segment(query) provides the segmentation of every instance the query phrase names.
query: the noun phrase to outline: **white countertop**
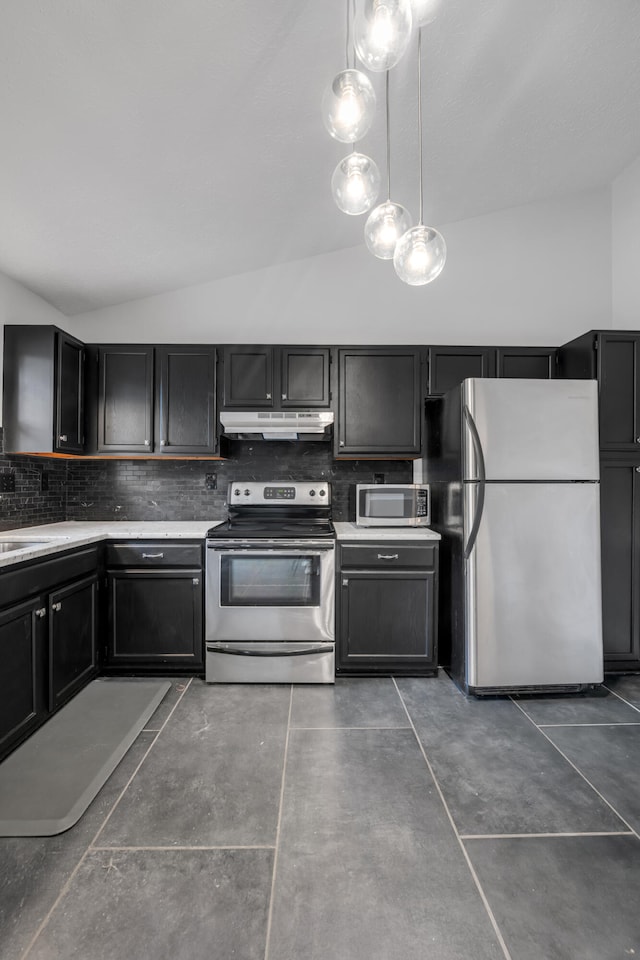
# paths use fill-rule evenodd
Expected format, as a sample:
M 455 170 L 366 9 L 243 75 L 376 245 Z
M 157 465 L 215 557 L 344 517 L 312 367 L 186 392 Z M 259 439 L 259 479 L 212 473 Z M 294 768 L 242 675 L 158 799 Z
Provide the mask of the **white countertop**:
M 406 527 L 361 527 L 349 522 L 334 522 L 337 540 L 422 540 L 441 540 L 441 535 L 427 527 L 418 528 Z
M 24 548 L 0 555 L 0 568 L 16 563 L 57 553 L 71 548 L 83 546 L 107 539 L 203 539 L 210 528 L 219 524 L 221 520 L 202 521 L 116 521 L 96 522 L 68 521 L 0 531 L 0 541 L 18 541 L 25 542 Z

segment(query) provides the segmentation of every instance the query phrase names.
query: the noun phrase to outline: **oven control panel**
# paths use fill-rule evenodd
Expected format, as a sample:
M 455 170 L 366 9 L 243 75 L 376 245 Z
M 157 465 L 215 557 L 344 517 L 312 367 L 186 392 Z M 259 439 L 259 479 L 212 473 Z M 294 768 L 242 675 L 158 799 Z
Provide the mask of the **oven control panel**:
M 298 506 L 328 506 L 331 501 L 330 483 L 323 481 L 316 482 L 310 481 L 283 482 L 275 481 L 233 481 L 229 484 L 228 493 L 228 506 L 263 505 L 274 505 L 292 503 Z

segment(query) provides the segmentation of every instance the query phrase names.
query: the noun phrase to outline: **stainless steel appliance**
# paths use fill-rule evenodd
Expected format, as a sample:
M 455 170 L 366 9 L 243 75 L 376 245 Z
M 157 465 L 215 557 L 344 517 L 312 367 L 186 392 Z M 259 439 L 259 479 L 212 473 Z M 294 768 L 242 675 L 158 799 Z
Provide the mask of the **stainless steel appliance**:
M 224 434 L 229 437 L 249 439 L 278 440 L 331 440 L 335 414 L 331 411 L 240 411 L 222 410 L 219 415 Z
M 468 379 L 439 401 L 429 402 L 427 453 L 423 469 L 432 489 L 433 527 L 441 533 L 441 641 L 451 640 L 451 673 L 465 690 L 477 694 L 546 688 L 578 688 L 603 681 L 600 555 L 597 383 L 585 380 L 550 380 Z
M 357 484 L 356 489 L 356 524 L 363 527 L 402 526 L 416 527 L 430 525 L 430 493 L 428 484 Z
M 259 682 L 334 683 L 335 677 L 335 534 L 330 515 L 331 489 L 327 482 L 258 481 L 233 481 L 228 488 L 229 516 L 227 522 L 208 531 L 206 546 L 206 652 L 205 678 L 207 682 Z

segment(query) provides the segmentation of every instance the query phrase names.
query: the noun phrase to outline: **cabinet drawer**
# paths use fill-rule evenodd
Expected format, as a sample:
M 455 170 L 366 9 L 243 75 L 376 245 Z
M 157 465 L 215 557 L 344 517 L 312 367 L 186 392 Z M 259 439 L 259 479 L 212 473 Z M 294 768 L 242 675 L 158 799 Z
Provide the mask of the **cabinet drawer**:
M 106 543 L 106 566 L 111 567 L 121 566 L 126 567 L 202 567 L 202 543 L 177 543 L 155 542 Z
M 341 546 L 341 568 L 379 568 L 384 567 L 395 568 L 399 567 L 428 568 L 435 566 L 437 546 L 432 544 L 410 544 L 387 541 L 375 544 Z

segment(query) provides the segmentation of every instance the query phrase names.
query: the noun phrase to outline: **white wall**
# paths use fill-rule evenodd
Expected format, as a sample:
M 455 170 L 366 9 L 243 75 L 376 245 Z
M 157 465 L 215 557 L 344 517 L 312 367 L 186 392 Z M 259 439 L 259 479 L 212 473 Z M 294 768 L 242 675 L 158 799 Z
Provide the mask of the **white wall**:
M 454 343 L 558 345 L 593 327 L 611 326 L 611 210 L 609 187 L 587 194 L 524 206 L 441 227 L 448 245 L 448 258 L 442 275 L 428 287 L 409 288 L 397 279 L 391 263 L 376 260 L 361 246 L 87 313 L 70 319 L 65 327 L 88 342 L 161 342 Z
M 62 313 L 38 296 L 0 272 L 0 371 L 2 370 L 3 354 L 3 330 L 5 324 L 52 324 L 67 328 L 68 319 Z M 2 422 L 2 398 L 0 390 L 0 425 Z
M 613 181 L 612 189 L 612 328 L 635 329 L 640 328 L 640 157 L 628 167 Z

